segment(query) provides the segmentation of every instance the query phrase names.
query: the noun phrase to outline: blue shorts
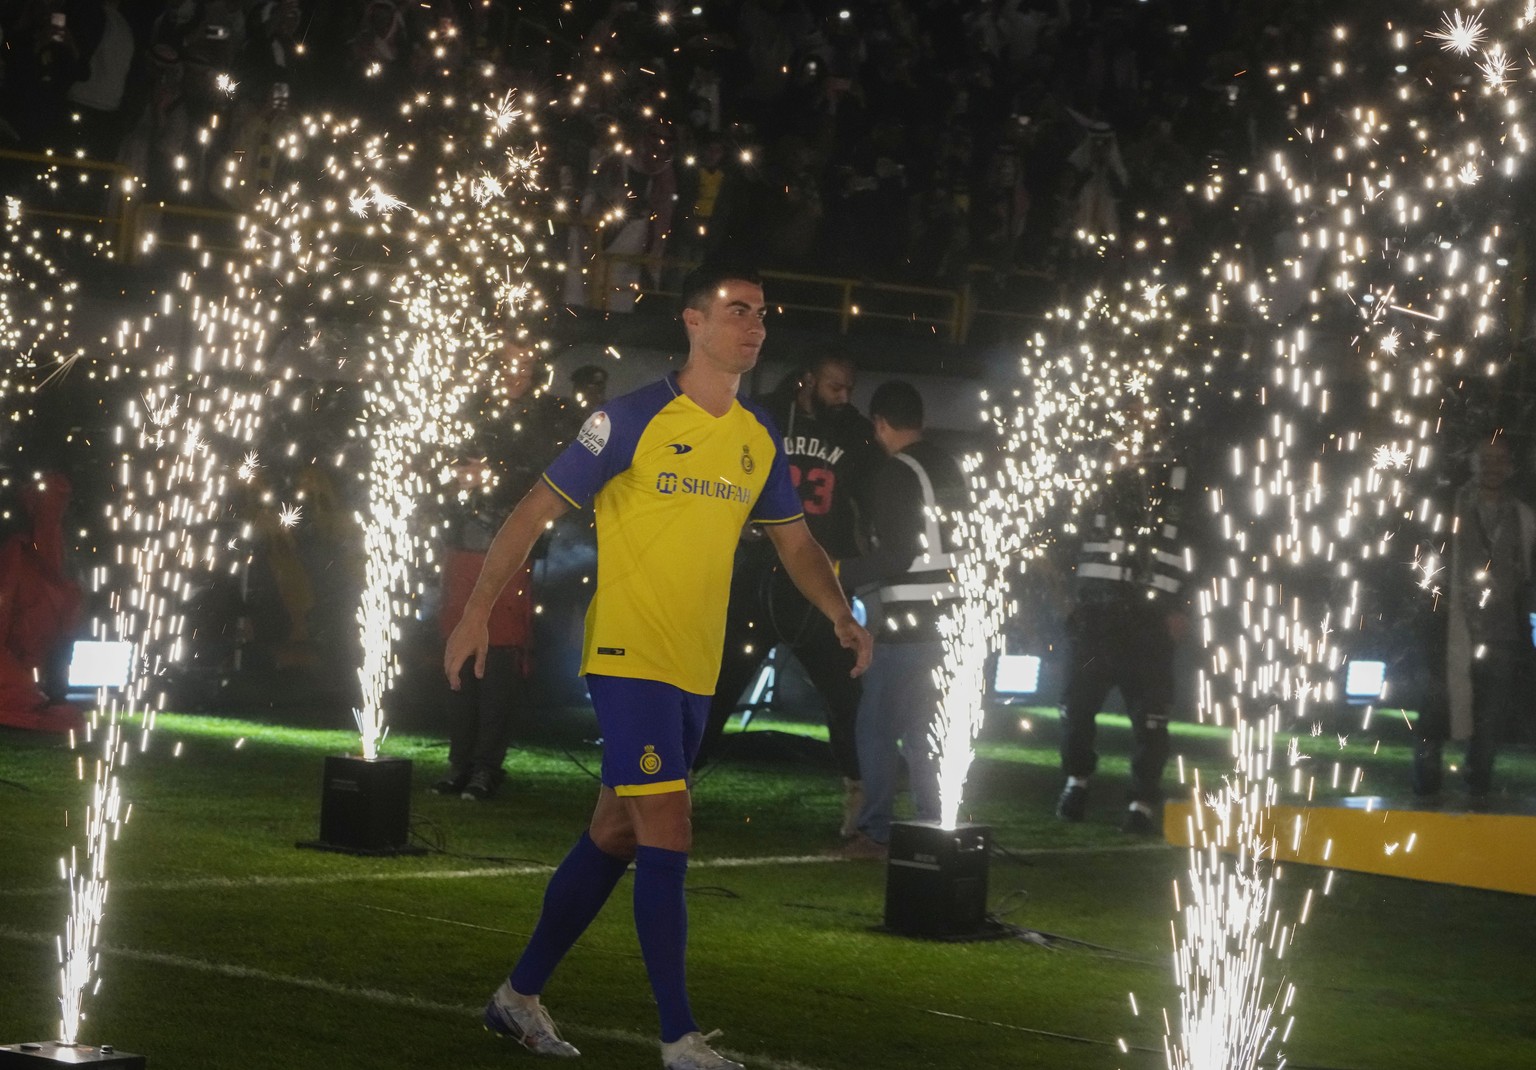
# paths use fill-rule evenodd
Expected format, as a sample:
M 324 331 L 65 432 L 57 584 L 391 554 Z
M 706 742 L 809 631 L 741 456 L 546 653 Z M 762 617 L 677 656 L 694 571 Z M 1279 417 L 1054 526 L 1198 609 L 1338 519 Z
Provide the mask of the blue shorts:
M 603 738 L 602 783 L 620 796 L 636 796 L 685 791 L 689 789 L 689 774 L 706 726 L 712 696 L 693 694 L 670 684 L 652 680 L 589 674 L 585 678 Z

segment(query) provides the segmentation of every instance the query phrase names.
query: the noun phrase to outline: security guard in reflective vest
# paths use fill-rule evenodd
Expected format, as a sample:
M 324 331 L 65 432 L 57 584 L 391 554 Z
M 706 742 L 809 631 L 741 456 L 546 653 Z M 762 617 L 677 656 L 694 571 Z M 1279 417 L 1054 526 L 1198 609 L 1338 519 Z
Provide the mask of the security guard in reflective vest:
M 962 596 L 954 575 L 959 551 L 954 524 L 944 520 L 970 506 L 965 478 L 955 458 L 923 436 L 924 413 L 921 396 L 912 384 L 894 379 L 879 386 L 872 397 L 869 410 L 876 440 L 889 458 L 875 473 L 869 491 L 862 496 L 867 552 L 842 564 L 841 580 L 865 600 L 876 647 L 858 708 L 855 731 L 865 799 L 856 820 L 857 832 L 838 852 L 849 858 L 881 858 L 887 854 L 900 760 L 905 758 L 917 819 L 936 820 L 940 815 L 938 768 L 928 738 L 941 696 L 933 676 L 945 658 L 939 623 Z
M 1180 594 L 1191 567 L 1189 553 L 1179 538 L 1188 474 L 1183 464 L 1149 461 L 1123 470 L 1108 486 L 1084 536 L 1076 569 L 1076 605 L 1067 622 L 1072 652 L 1063 706 L 1062 767 L 1067 779 L 1056 809 L 1060 819 L 1080 822 L 1086 813 L 1089 779 L 1098 764 L 1094 745 L 1096 717 L 1111 688 L 1120 689 L 1134 735 L 1131 796 L 1121 827 L 1131 833 L 1156 832 L 1155 813 L 1161 797 L 1160 781 L 1169 753 L 1168 719 L 1174 688 L 1173 660 L 1177 643 L 1187 626 Z

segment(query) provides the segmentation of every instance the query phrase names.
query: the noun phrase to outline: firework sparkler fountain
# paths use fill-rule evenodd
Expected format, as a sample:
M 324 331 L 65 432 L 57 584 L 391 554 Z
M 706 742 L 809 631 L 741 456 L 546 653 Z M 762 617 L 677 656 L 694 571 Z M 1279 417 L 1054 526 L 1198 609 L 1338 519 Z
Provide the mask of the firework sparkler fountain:
M 1180 889 L 1176 968 L 1182 991 L 1179 1035 L 1168 1037 L 1167 1058 L 1173 1070 L 1252 1068 L 1290 1033 L 1295 990 L 1282 976 L 1270 976 L 1311 909 L 1311 890 L 1293 917 L 1275 894 L 1284 869 L 1273 862 L 1282 841 L 1295 848 L 1303 828 L 1278 828 L 1271 809 L 1287 797 L 1312 799 L 1316 777 L 1304 775 L 1302 741 L 1319 738 L 1344 649 L 1336 636 L 1357 631 L 1387 587 L 1430 586 L 1448 523 L 1413 487 L 1440 463 L 1448 399 L 1494 380 L 1508 349 L 1500 340 L 1500 226 L 1494 184 L 1513 175 L 1524 146 L 1509 50 L 1481 24 L 1500 5 L 1481 5 L 1485 10 L 1447 15 L 1438 29 L 1387 24 L 1385 38 L 1360 43 L 1374 63 L 1392 63 L 1391 93 L 1375 106 L 1339 100 L 1353 91 L 1339 76 L 1360 64 L 1350 32 L 1334 30 L 1337 54 L 1312 91 L 1328 101 L 1252 181 L 1294 210 L 1295 254 L 1252 281 L 1230 271 L 1217 290 L 1248 294 L 1258 320 L 1252 331 L 1273 356 L 1247 400 L 1258 437 L 1232 450 L 1227 481 L 1211 498 L 1229 554 L 1199 597 L 1203 640 L 1211 659 L 1199 686 L 1201 718 L 1232 730 L 1233 766 L 1215 789 L 1194 780 L 1189 881 Z M 1536 11 L 1525 4 L 1503 6 L 1510 32 L 1525 34 Z M 1476 70 L 1449 69 L 1433 55 L 1439 47 L 1461 56 L 1482 53 Z M 1278 83 L 1298 79 L 1294 69 L 1270 72 Z M 1351 791 L 1360 787 L 1359 769 L 1348 775 Z
M 246 252 L 268 271 L 306 287 L 314 311 L 369 316 L 365 338 L 366 422 L 357 429 L 370 450 L 367 509 L 360 517 L 365 550 L 364 588 L 358 617 L 364 657 L 359 672 L 362 700 L 356 712 L 362 756 L 327 759 L 319 840 L 304 845 L 369 853 L 408 851 L 410 762 L 384 757 L 385 699 L 398 668 L 394 647 L 399 621 L 410 612 L 418 566 L 430 557 L 428 531 L 417 510 L 441 491 L 452 450 L 468 433 L 458 411 L 491 372 L 490 363 L 508 340 L 528 341 L 522 318 L 543 308 L 531 274 L 544 268 L 546 233 L 535 224 L 537 127 L 514 96 L 474 107 L 422 94 L 400 110 L 405 137 L 370 133 L 354 120 L 316 119 L 303 124 L 297 156 L 315 164 L 314 173 L 266 202 L 266 214 Z M 426 120 L 455 132 L 413 135 Z
M 961 799 L 984 716 L 985 674 L 990 657 L 1000 650 L 1004 627 L 1017 608 L 1010 592 L 1012 579 L 1046 548 L 1053 525 L 1101 488 L 1105 480 L 1152 449 L 1155 427 L 1145 406 L 1124 404 L 1160 392 L 1171 399 L 1183 376 L 1167 370 L 1165 345 L 1183 334 L 1172 322 L 1171 301 L 1156 284 L 1129 289 L 1113 299 L 1098 291 L 1087 295 L 1080 310 L 1056 310 L 1049 335 L 1037 335 L 1020 367 L 1025 383 L 1011 395 L 1016 402 L 1028 396 L 1029 409 L 984 399 L 981 417 L 997 434 L 996 450 L 964 460 L 973 500 L 969 512 L 939 519 L 955 529 L 955 543 L 964 548 L 953 578 L 961 596 L 940 624 L 945 656 L 936 681 L 941 697 L 930 741 L 939 771 L 940 819 L 933 823 L 896 823 L 891 832 L 885 927 L 906 935 L 958 939 L 987 934 L 986 903 L 990 829 L 960 821 Z M 1089 341 L 1106 336 L 1113 340 L 1103 357 Z
M 1229 557 L 1209 563 L 1210 583 L 1197 593 L 1201 638 L 1211 658 L 1199 689 L 1200 719 L 1230 730 L 1233 762 L 1214 790 L 1193 774 L 1189 877 L 1175 886 L 1175 973 L 1182 995 L 1176 1024 L 1165 1015 L 1166 1062 L 1174 1070 L 1249 1070 L 1290 1034 L 1296 989 L 1272 971 L 1309 915 L 1315 894 L 1308 890 L 1291 916 L 1276 893 L 1276 846 L 1301 839 L 1302 826 L 1278 828 L 1270 814 L 1284 794 L 1311 799 L 1317 778 L 1303 774 L 1344 654 L 1336 634 L 1355 628 L 1368 611 L 1371 581 L 1436 589 L 1449 521 L 1413 489 L 1438 466 L 1447 403 L 1497 379 L 1502 360 L 1500 278 L 1510 240 L 1490 188 L 1514 175 L 1526 147 L 1519 97 L 1536 72 L 1513 58 L 1536 22 L 1536 3 L 1475 4 L 1418 29 L 1392 22 L 1355 57 L 1347 30 L 1332 31 L 1336 55 L 1322 62 L 1273 66 L 1268 88 L 1296 96 L 1295 135 L 1256 172 L 1216 173 L 1190 193 L 1239 211 L 1235 187 L 1281 206 L 1274 261 L 1255 264 L 1252 248 L 1214 248 L 1196 273 L 1175 282 L 1170 259 L 1156 260 L 1157 241 L 1136 244 L 1152 267 L 1116 302 L 1096 294 L 1055 316 L 1057 340 L 1036 339 L 1015 405 L 995 404 L 983 416 L 1000 430 L 999 464 L 975 464 L 975 510 L 960 522 L 970 551 L 956 577 L 967 597 L 949 622 L 941 715 L 933 743 L 944 771 L 944 825 L 956 827 L 958 799 L 980 719 L 983 665 L 1009 615 L 1007 576 L 1028 566 L 1062 522 L 1117 470 L 1160 445 L 1157 421 L 1184 420 L 1218 394 L 1255 438 L 1232 448 L 1226 474 L 1212 478 L 1211 507 Z M 1352 101 L 1362 84 L 1391 86 L 1376 106 Z M 1358 790 L 1361 776 L 1334 763 L 1333 779 Z M 1358 73 L 1372 61 L 1392 68 L 1373 84 Z M 1435 58 L 1439 49 L 1468 60 L 1460 71 Z M 1095 337 L 1062 335 L 1072 319 L 1078 332 L 1097 324 Z
M 125 384 L 134 397 L 108 448 L 117 498 L 104 509 L 107 540 L 115 553 L 92 568 L 91 587 L 106 598 L 106 614 L 92 625 L 92 638 L 126 645 L 132 650 L 127 683 L 117 691 L 102 688 L 81 732 L 72 735 L 76 775 L 89 789 L 83 820 L 69 822 L 82 830 L 82 839 L 59 864 L 71 904 L 59 942 L 59 1038 L 56 1042 L 0 1046 L 0 1065 L 83 1064 L 102 1066 L 143 1066 L 143 1058 L 79 1043 L 87 1002 L 100 986 L 98 948 L 109 889 L 108 852 L 132 814 L 120 774 L 134 754 L 147 748 L 157 712 L 165 706 L 167 672 L 185 656 L 183 633 L 195 579 L 234 558 L 226 541 L 231 487 L 238 480 L 236 456 L 259 430 L 263 386 L 260 354 L 266 352 L 269 304 L 247 290 L 235 274 L 220 270 L 204 274 L 185 271 L 149 316 L 126 325 L 93 357 L 51 333 L 68 326 L 70 297 L 79 288 L 52 271 L 50 291 L 39 295 L 48 317 L 14 320 L 55 351 L 50 383 L 79 375 L 97 384 Z M 7 233 L 11 249 L 36 259 L 50 240 L 40 229 L 21 230 L 24 208 L 12 202 Z
M 363 706 L 358 715 L 364 756 L 376 758 L 383 731 L 382 697 L 392 679 L 394 625 L 427 533 L 411 528 L 414 507 L 438 489 L 444 453 L 463 431 L 454 421 L 459 399 L 476 388 L 499 341 L 525 337 L 518 318 L 541 307 L 527 273 L 542 268 L 542 235 L 522 210 L 535 189 L 536 128 L 511 97 L 478 107 L 420 97 L 402 109 L 402 126 L 427 113 L 457 131 L 422 133 L 436 152 L 364 132 L 357 120 L 309 119 L 280 146 L 291 174 L 311 173 L 265 195 L 239 223 L 241 250 L 225 262 L 204 253 L 146 317 L 120 327 L 106 351 L 88 361 L 93 379 L 144 382 L 112 444 L 119 498 L 105 510 L 116 556 L 92 570 L 93 588 L 109 597 L 109 614 L 93 626 L 94 638 L 128 643 L 133 651 L 129 681 L 116 693 L 103 689 L 77 743 L 97 756 L 79 756 L 76 774 L 90 787 L 81 843 L 60 863 L 71 905 L 60 942 L 59 1041 L 0 1046 L 0 1064 L 83 1063 L 105 1066 L 142 1066 L 143 1059 L 79 1043 L 88 998 L 100 988 L 98 945 L 106 912 L 108 851 L 132 813 L 119 773 L 135 752 L 147 749 L 156 714 L 166 704 L 166 673 L 184 657 L 186 609 L 198 573 L 241 567 L 250 533 L 232 510 L 237 486 L 261 466 L 255 450 L 275 381 L 293 375 L 270 366 L 277 334 L 302 322 L 311 332 L 360 308 L 371 321 L 365 343 L 372 424 L 361 431 L 371 442 L 368 591 L 358 618 L 364 631 Z M 27 362 L 83 363 L 66 335 L 74 285 L 43 254 L 44 234 L 23 227 L 23 208 L 12 200 L 6 212 L 7 264 L 39 263 L 41 271 L 6 270 L 1 325 Z M 381 189 L 385 174 L 421 202 L 414 210 Z M 283 505 L 281 524 L 300 522 L 300 508 Z

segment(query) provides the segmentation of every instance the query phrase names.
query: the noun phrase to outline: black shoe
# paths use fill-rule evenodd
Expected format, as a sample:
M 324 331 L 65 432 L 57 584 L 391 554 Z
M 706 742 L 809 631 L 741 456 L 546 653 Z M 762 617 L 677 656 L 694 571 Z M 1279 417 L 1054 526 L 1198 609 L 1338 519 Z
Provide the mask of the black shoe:
M 1088 793 L 1086 786 L 1069 784 L 1062 792 L 1057 803 L 1056 814 L 1059 819 L 1072 822 L 1082 822 L 1086 812 Z
M 476 770 L 468 779 L 461 792 L 461 798 L 474 801 L 486 801 L 493 795 L 500 779 L 490 770 Z
M 1120 828 L 1122 832 L 1134 835 L 1153 835 L 1159 831 L 1151 815 L 1141 809 L 1132 807 L 1128 809 L 1121 823 Z
M 469 770 L 450 767 L 445 776 L 432 785 L 431 790 L 438 794 L 448 796 L 456 796 L 461 794 L 471 779 Z

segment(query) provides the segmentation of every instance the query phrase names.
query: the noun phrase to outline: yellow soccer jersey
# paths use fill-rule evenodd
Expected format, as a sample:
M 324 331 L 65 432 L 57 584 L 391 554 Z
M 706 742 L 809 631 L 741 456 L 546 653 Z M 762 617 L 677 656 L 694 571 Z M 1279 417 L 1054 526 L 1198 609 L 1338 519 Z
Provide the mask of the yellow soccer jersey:
M 780 446 L 781 438 L 765 411 L 740 398 L 724 416 L 714 417 L 681 392 L 674 374 L 660 381 L 613 400 L 587 420 L 578 436 L 543 474 L 548 485 L 577 508 L 593 502 L 597 519 L 598 569 L 596 590 L 587 612 L 581 672 L 662 681 L 694 694 L 712 695 L 718 680 L 732 567 L 737 542 L 746 523 L 785 524 L 803 516 Z

